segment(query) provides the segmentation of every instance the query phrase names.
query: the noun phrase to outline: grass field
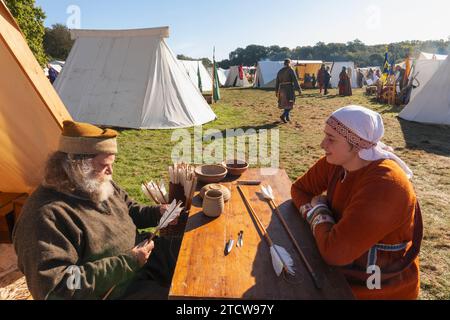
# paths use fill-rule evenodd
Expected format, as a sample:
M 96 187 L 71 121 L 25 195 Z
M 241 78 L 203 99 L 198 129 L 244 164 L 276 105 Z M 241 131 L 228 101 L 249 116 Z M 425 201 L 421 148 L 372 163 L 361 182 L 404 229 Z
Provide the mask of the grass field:
M 401 108 L 379 104 L 363 94 L 363 90 L 355 90 L 353 97 L 340 97 L 335 95 L 335 89 L 326 97 L 319 95 L 318 90 L 306 90 L 298 102 L 299 107 L 292 112 L 293 120 L 290 124 L 280 124 L 279 118 L 280 112 L 276 107 L 274 92 L 250 89 L 226 89 L 222 92 L 222 100 L 213 107 L 219 119 L 204 126 L 203 130 L 211 129 L 244 128 L 267 129 L 278 128 L 280 133 L 280 167 L 286 170 L 292 180 L 303 174 L 323 153 L 319 147 L 323 134 L 324 120 L 337 108 L 351 104 L 356 104 L 371 108 L 383 115 L 386 131 L 384 142 L 393 147 L 398 155 L 408 164 L 415 174 L 413 181 L 422 206 L 425 230 L 421 253 L 421 299 L 450 299 L 450 211 L 448 198 L 450 194 L 450 127 L 427 125 L 407 122 L 396 117 Z M 172 130 L 123 130 L 119 138 L 120 153 L 115 166 L 114 178 L 120 184 L 137 200 L 148 203 L 140 191 L 140 184 L 142 180 L 167 178 L 167 168 L 170 163 L 172 149 L 176 142 L 171 142 Z

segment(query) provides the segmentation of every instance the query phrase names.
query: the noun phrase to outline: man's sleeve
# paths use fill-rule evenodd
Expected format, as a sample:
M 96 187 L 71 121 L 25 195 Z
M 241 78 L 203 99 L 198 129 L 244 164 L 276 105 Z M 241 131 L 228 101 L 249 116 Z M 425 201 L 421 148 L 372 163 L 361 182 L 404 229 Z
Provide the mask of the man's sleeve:
M 291 79 L 294 84 L 294 88 L 299 91 L 301 92 L 301 88 L 298 81 L 295 71 L 292 68 L 290 69 Z
M 279 90 L 280 83 L 279 78 L 279 74 L 278 72 L 276 79 L 275 92 L 278 92 Z
M 101 259 L 86 263 L 80 263 L 78 250 L 82 250 L 83 245 L 81 232 L 73 222 L 59 218 L 52 214 L 47 213 L 41 217 L 36 226 L 35 231 L 28 232 L 27 236 L 23 234 L 15 235 L 22 238 L 15 238 L 20 249 L 19 254 L 19 264 L 23 267 L 23 271 L 26 276 L 29 289 L 35 299 L 100 299 L 114 286 L 130 281 L 139 267 L 137 259 L 130 251 L 119 255 Z
M 161 215 L 159 206 L 145 206 L 141 205 L 132 199 L 125 190 L 122 189 L 115 184 L 116 189 L 119 191 L 120 196 L 126 204 L 129 210 L 129 214 L 138 229 L 145 229 L 157 226 L 159 222 Z

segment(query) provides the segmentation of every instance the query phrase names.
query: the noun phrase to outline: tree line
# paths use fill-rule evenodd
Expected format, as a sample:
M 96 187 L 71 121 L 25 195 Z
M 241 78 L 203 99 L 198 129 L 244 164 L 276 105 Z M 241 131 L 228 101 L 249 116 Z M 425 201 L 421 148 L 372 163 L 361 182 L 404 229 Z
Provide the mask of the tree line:
M 282 47 L 275 45 L 267 47 L 253 44 L 243 48 L 238 48 L 229 54 L 229 59 L 224 60 L 219 63 L 219 67 L 226 68 L 236 65 L 254 66 L 258 61 L 266 60 L 279 61 L 289 58 L 295 60 L 320 60 L 329 62 L 354 61 L 358 67 L 375 66 L 380 66 L 384 63 L 386 48 L 388 49 L 390 63 L 391 59 L 396 63 L 405 60 L 407 56 L 414 57 L 421 51 L 439 54 L 449 54 L 450 50 L 450 35 L 448 40 L 428 41 L 405 41 L 397 43 L 374 45 L 366 45 L 361 41 L 357 39 L 346 43 L 331 43 L 327 44 L 320 42 L 313 46 L 299 46 L 293 49 Z

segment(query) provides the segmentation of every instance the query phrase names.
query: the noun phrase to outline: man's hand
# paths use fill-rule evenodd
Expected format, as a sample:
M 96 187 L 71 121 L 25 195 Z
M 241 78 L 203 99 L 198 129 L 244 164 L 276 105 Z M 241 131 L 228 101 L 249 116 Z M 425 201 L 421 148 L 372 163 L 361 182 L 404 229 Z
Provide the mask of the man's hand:
M 145 240 L 134 248 L 132 249 L 132 253 L 135 255 L 138 261 L 139 266 L 142 267 L 146 264 L 148 259 L 149 259 L 151 253 L 154 248 L 154 242 L 152 241 Z
M 167 209 L 168 209 L 169 205 L 165 204 L 161 205 L 160 206 L 160 212 L 161 216 L 164 214 Z
M 327 197 L 322 195 L 318 196 L 315 196 L 311 201 L 312 208 L 313 207 L 314 207 L 318 205 L 319 204 L 323 204 L 327 205 Z
M 160 205 L 160 212 L 161 216 L 166 212 L 169 206 L 170 205 L 164 204 L 162 205 Z M 177 225 L 178 223 L 178 218 L 176 218 L 171 222 L 168 224 L 172 226 L 174 225 Z

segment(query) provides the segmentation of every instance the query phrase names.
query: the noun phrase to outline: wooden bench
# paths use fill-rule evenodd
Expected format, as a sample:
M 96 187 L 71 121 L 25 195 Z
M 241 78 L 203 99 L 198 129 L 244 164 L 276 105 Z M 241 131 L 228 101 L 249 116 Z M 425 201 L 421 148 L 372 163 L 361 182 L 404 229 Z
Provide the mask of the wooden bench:
M 208 104 L 210 105 L 213 104 L 213 95 L 211 94 L 203 94 L 203 96 Z
M 377 93 L 377 86 L 367 86 L 366 89 L 366 94 L 369 95 L 376 95 Z

